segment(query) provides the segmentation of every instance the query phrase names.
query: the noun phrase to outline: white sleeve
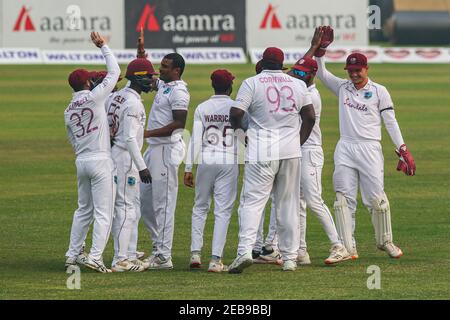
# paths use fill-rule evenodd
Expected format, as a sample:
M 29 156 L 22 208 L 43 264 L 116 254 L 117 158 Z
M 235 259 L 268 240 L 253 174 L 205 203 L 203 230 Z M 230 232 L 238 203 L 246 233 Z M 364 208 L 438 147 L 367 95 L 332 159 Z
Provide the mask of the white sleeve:
M 395 112 L 393 107 L 393 103 L 389 93 L 385 87 L 381 87 L 379 91 L 379 110 L 385 126 L 393 142 L 397 149 L 404 144 L 404 141 L 397 121 L 395 116 Z
M 198 107 L 194 114 L 194 119 L 192 133 L 188 149 L 186 163 L 185 168 L 185 172 L 192 172 L 193 165 L 197 162 L 202 146 L 203 132 L 203 124 L 201 120 L 201 116 Z
M 251 104 L 254 90 L 252 90 L 252 86 L 250 85 L 248 80 L 245 80 L 240 87 L 236 97 L 235 104 L 234 102 L 233 107 L 240 109 L 246 112 L 247 112 Z
M 66 125 L 67 134 L 70 142 L 74 151 L 76 151 L 76 146 L 77 142 L 73 133 L 70 126 Z
M 301 104 L 300 105 L 301 107 L 312 104 L 312 97 L 306 86 L 302 81 L 302 89 L 300 93 Z
M 107 45 L 103 45 L 101 49 L 102 53 L 106 60 L 107 72 L 108 72 L 106 76 L 101 83 L 94 88 L 91 93 L 93 100 L 105 100 L 111 92 L 115 86 L 120 75 L 120 68 L 115 57 Z
M 338 96 L 340 86 L 347 81 L 347 80 L 337 77 L 327 70 L 325 66 L 324 58 L 320 58 L 316 57 L 316 59 L 318 63 L 318 68 L 317 75 L 318 77 L 322 82 L 325 86 Z
M 127 147 L 133 161 L 139 172 L 147 168 L 137 141 L 137 136 L 139 129 L 141 125 L 139 121 L 139 114 L 133 106 L 129 106 L 128 108 L 124 110 L 123 128 Z
M 172 93 L 169 99 L 169 102 L 171 106 L 172 110 L 188 110 L 189 103 L 190 101 L 190 96 L 186 88 L 176 88 Z

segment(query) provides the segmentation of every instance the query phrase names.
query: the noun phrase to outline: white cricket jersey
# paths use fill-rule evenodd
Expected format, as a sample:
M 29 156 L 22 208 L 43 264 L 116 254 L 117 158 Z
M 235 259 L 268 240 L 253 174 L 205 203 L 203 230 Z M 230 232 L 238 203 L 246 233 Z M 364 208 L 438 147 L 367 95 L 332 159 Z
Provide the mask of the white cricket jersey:
M 322 110 L 321 98 L 318 90 L 317 89 L 315 84 L 308 87 L 308 91 L 310 94 L 315 113 L 315 123 L 309 137 L 302 147 L 307 147 L 322 146 L 322 136 L 320 126 L 321 108 Z
M 116 84 L 120 73 L 120 69 L 114 56 L 111 52 L 108 46 L 104 45 L 101 49 L 106 61 L 108 73 L 102 82 L 91 91 L 85 90 L 74 92 L 71 102 L 64 112 L 65 123 L 68 136 L 78 159 L 96 157 L 110 157 L 110 139 L 109 128 L 105 108 L 105 102 L 111 92 Z
M 143 145 L 143 137 L 146 118 L 145 108 L 144 107 L 140 95 L 134 90 L 128 87 L 125 87 L 113 95 L 109 100 L 108 113 L 108 122 L 110 127 L 115 134 L 113 138 L 115 145 L 123 149 L 128 150 L 139 172 L 147 167 L 141 154 L 141 150 Z
M 339 97 L 339 122 L 341 139 L 352 142 L 369 141 L 381 141 L 381 121 L 383 117 L 386 127 L 394 143 L 398 147 L 404 143 L 395 116 L 393 109 L 393 103 L 389 93 L 385 87 L 370 80 L 367 83 L 363 88 L 357 90 L 351 81 L 336 77 L 326 70 L 324 62 L 322 58 L 318 58 L 318 70 L 317 74 L 320 80 L 332 91 Z
M 174 81 L 167 83 L 165 83 L 159 79 L 158 84 L 158 90 L 153 102 L 149 117 L 149 120 L 147 126 L 147 130 L 152 130 L 164 127 L 173 122 L 172 110 L 188 110 L 189 100 L 190 102 L 190 96 L 185 82 L 181 80 Z M 176 133 L 171 136 L 165 137 L 155 137 L 147 138 L 148 145 L 149 144 L 175 143 L 181 139 L 181 133 Z
M 304 82 L 285 74 L 280 70 L 264 70 L 259 74 L 244 80 L 238 92 L 235 104 L 232 106 L 248 112 L 249 121 L 247 133 L 248 139 L 248 146 L 246 152 L 246 162 L 281 160 L 301 157 L 300 142 L 300 111 L 302 107 L 312 103 L 310 95 Z
M 193 129 L 188 151 L 188 155 L 185 172 L 192 172 L 192 165 L 196 163 L 215 164 L 233 164 L 237 163 L 237 159 L 238 149 L 237 140 L 229 120 L 230 110 L 235 101 L 226 95 L 214 95 L 209 99 L 200 104 L 195 110 L 194 117 Z

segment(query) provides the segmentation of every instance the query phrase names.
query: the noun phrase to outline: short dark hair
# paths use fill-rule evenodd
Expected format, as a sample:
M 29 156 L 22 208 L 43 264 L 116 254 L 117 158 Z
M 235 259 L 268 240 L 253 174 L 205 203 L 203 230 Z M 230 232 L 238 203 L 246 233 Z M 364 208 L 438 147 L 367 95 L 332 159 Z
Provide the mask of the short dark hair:
M 283 66 L 282 64 L 269 61 L 267 61 L 263 59 L 262 61 L 262 65 L 263 69 L 268 70 L 282 70 Z
M 183 74 L 185 66 L 185 61 L 183 57 L 180 54 L 176 53 L 171 53 L 164 56 L 164 59 L 167 59 L 172 60 L 172 68 L 180 68 L 180 78 L 182 74 Z
M 232 84 L 226 86 L 220 85 L 211 84 L 214 89 L 216 93 L 226 93 L 230 88 L 231 86 L 232 88 Z

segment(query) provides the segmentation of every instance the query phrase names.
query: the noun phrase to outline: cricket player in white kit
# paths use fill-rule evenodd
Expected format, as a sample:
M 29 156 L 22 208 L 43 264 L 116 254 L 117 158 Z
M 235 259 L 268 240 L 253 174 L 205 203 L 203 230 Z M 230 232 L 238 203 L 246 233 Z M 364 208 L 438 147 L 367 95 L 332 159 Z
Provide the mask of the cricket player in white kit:
M 108 114 L 108 120 L 111 130 L 115 134 L 113 138 L 112 156 L 117 168 L 117 190 L 115 204 L 115 213 L 112 232 L 114 237 L 114 256 L 111 268 L 113 272 L 121 272 L 128 271 L 137 272 L 144 271 L 148 265 L 134 257 L 128 256 L 131 237 L 136 224 L 139 207 L 139 180 L 147 184 L 151 182 L 151 175 L 140 152 L 143 144 L 146 115 L 140 94 L 149 92 L 151 88 L 153 77 L 156 73 L 150 61 L 144 58 L 137 58 L 129 63 L 127 68 L 126 77 L 130 82 L 128 86 L 117 92 L 109 99 Z
M 243 187 L 239 209 L 239 236 L 238 255 L 229 268 L 229 273 L 239 273 L 253 263 L 251 252 L 256 240 L 256 235 L 264 209 L 269 196 L 273 192 L 279 240 L 279 247 L 283 260 L 283 270 L 292 271 L 296 269 L 296 262 L 299 239 L 299 215 L 301 160 L 301 153 L 300 146 L 308 137 L 314 124 L 314 110 L 305 83 L 286 74 L 281 71 L 284 58 L 284 54 L 280 49 L 271 47 L 265 50 L 263 54 L 263 71 L 259 74 L 244 81 L 239 90 L 235 105 L 231 108 L 230 115 L 232 125 L 234 129 L 242 128 L 241 120 L 247 111 L 249 119 L 249 126 L 247 131 L 248 143 Z
M 211 260 L 207 272 L 221 272 L 227 270 L 222 263 L 223 250 L 226 242 L 228 228 L 237 192 L 237 186 L 239 173 L 238 156 L 238 141 L 234 133 L 229 120 L 230 110 L 234 102 L 230 97 L 234 76 L 226 70 L 216 70 L 211 74 L 212 86 L 216 94 L 209 99 L 199 105 L 195 110 L 192 134 L 188 151 L 188 159 L 185 167 L 184 184 L 189 187 L 195 186 L 192 171 L 193 164 L 198 163 L 196 174 L 195 195 L 195 202 L 192 214 L 192 235 L 190 268 L 201 268 L 201 252 L 203 245 L 203 234 L 207 216 L 211 203 L 211 197 L 214 196 L 214 214 L 215 218 Z
M 110 234 L 113 215 L 113 206 L 115 194 L 115 188 L 113 178 L 115 170 L 111 155 L 109 127 L 105 110 L 105 101 L 116 84 L 120 74 L 120 69 L 114 56 L 99 33 L 91 32 L 91 38 L 94 44 L 100 48 L 105 59 L 108 73 L 101 83 L 91 91 L 90 74 L 87 70 L 77 69 L 69 75 L 69 83 L 75 92 L 71 101 L 64 114 L 68 136 L 77 157 L 76 161 L 78 184 L 78 208 L 75 212 L 71 232 L 69 249 L 66 254 L 66 267 L 76 264 L 92 219 L 94 219 L 92 246 L 89 254 L 84 262 L 87 267 L 103 273 L 112 272 L 104 265 L 102 255 Z
M 148 147 L 144 154 L 144 159 L 152 177 L 152 184 L 141 185 L 141 192 L 140 196 L 142 217 L 152 237 L 154 250 L 152 254 L 148 259 L 150 269 L 173 269 L 171 257 L 178 187 L 178 168 L 185 155 L 185 147 L 181 133 L 185 126 L 190 98 L 187 88 L 187 84 L 181 79 L 185 64 L 183 57 L 175 52 L 167 55 L 162 59 L 160 69 L 160 79 L 157 84 L 158 90 L 153 103 L 144 137 L 147 138 Z
M 318 55 L 318 77 L 339 99 L 339 116 L 340 138 L 335 150 L 334 159 L 335 167 L 333 180 L 336 197 L 334 208 L 337 227 L 340 237 L 354 260 L 358 257 L 354 236 L 357 189 L 360 184 L 363 203 L 370 212 L 374 228 L 377 248 L 384 251 L 392 258 L 400 258 L 403 253 L 401 249 L 394 245 L 391 224 L 391 215 L 388 200 L 384 191 L 384 160 L 380 142 L 381 138 L 381 126 L 382 120 L 401 158 L 397 170 L 402 170 L 408 175 L 415 175 L 415 163 L 403 140 L 396 118 L 391 97 L 385 87 L 372 81 L 368 77 L 368 70 L 367 59 L 362 53 L 354 53 L 348 56 L 345 69 L 348 73 L 350 80 L 341 79 L 328 72 L 322 57 L 327 47 L 333 40 L 333 30 L 329 27 L 318 27 L 311 42 L 311 47 L 305 56 Z
M 308 139 L 302 146 L 302 164 L 301 187 L 300 210 L 300 243 L 298 252 L 297 263 L 300 265 L 306 265 L 311 263 L 309 255 L 307 251 L 306 236 L 306 208 L 309 207 L 319 220 L 331 244 L 330 255 L 324 262 L 327 264 L 332 264 L 347 260 L 352 258 L 339 238 L 333 218 L 327 206 L 322 198 L 322 186 L 321 182 L 322 170 L 324 163 L 324 156 L 322 148 L 322 136 L 320 128 L 320 121 L 322 106 L 320 94 L 314 83 L 314 78 L 318 68 L 317 62 L 313 59 L 309 57 L 303 57 L 291 69 L 288 74 L 300 80 L 304 81 L 308 88 L 312 101 L 314 107 L 316 120 L 311 134 Z

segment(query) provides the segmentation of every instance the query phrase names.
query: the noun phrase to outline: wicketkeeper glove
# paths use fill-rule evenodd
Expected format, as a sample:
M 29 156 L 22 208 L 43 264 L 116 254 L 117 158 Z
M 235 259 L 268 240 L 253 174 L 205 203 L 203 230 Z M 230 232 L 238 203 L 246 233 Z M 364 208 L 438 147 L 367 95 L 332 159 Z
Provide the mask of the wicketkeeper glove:
M 321 40 L 320 47 L 314 52 L 314 56 L 318 57 L 322 57 L 325 53 L 326 52 L 326 48 L 333 42 L 334 38 L 334 30 L 329 26 L 325 26 L 327 27 L 322 27 L 324 28 L 324 32 L 322 37 Z
M 411 176 L 415 175 L 416 170 L 416 166 L 413 158 L 411 154 L 407 148 L 405 144 L 404 144 L 400 146 L 399 150 L 395 150 L 396 153 L 399 157 L 399 161 L 397 167 L 397 171 L 401 171 L 405 173 L 406 175 Z

